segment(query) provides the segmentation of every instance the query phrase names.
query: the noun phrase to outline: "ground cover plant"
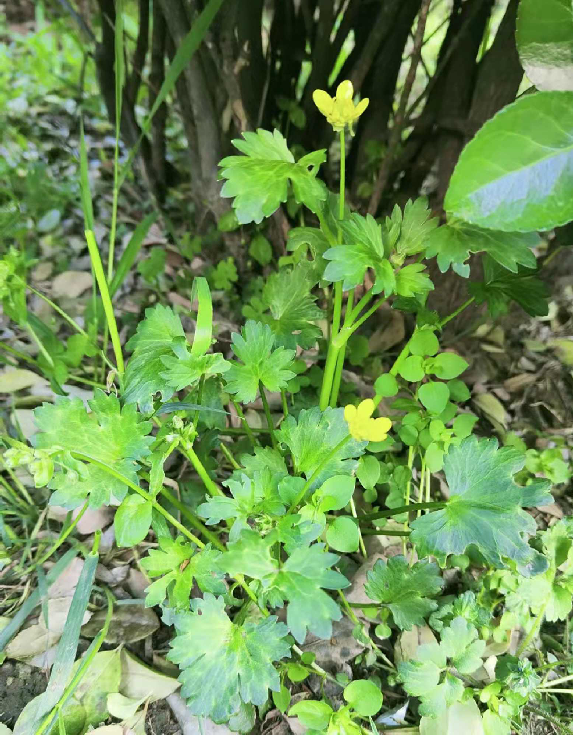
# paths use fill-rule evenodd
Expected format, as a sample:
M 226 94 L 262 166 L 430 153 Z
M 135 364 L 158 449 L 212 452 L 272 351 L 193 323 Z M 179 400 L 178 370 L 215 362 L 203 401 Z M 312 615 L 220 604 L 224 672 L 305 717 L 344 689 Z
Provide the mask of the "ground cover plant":
M 57 606 L 47 602 L 46 592 L 81 555 L 84 561 L 65 613 L 47 689 L 25 705 L 13 733 L 145 732 L 145 715 L 150 699 L 179 689 L 190 713 L 245 733 L 257 728 L 271 708 L 281 712 L 293 730 L 332 735 L 389 732 L 507 735 L 521 731 L 534 712 L 558 732 L 571 732 L 566 720 L 572 662 L 568 622 L 573 602 L 573 522 L 569 516 L 538 527 L 535 512 L 553 504 L 552 487 L 570 477 L 558 447 L 538 452 L 507 436 L 505 443 L 473 432 L 478 418 L 468 409 L 467 360 L 441 344 L 444 327 L 461 313 L 483 304 L 494 318 L 516 303 L 531 317 L 548 316 L 547 291 L 536 270 L 540 235 L 573 220 L 572 172 L 573 91 L 548 38 L 536 39 L 538 6 L 523 0 L 518 28 L 523 60 L 538 87 L 497 113 L 464 148 L 445 195 L 445 220 L 434 215 L 424 198 L 411 199 L 379 219 L 350 209 L 346 201 L 346 142 L 369 103 L 344 79 L 332 95 L 317 88 L 312 99 L 339 139 L 339 187 L 330 191 L 320 174 L 328 153 L 322 149 L 296 155 L 279 129 L 248 130 L 234 141 L 235 153 L 220 160 L 221 197 L 228 200 L 239 226 L 259 226 L 285 203 L 299 222 L 289 230 L 287 252 L 259 290 L 241 307 L 246 320 L 223 347 L 214 315 L 213 291 L 238 279 L 229 262 L 193 282 L 187 309 L 158 302 L 126 330 L 117 320 L 113 302 L 156 215 L 139 224 L 119 259 L 114 258 L 119 192 L 134 158 L 119 162 L 120 123 L 115 130 L 110 247 L 105 264 L 96 232 L 85 134 L 80 135 L 79 186 L 94 292 L 81 324 L 30 284 L 31 261 L 24 248 L 10 247 L 0 262 L 0 297 L 5 315 L 39 348 L 36 359 L 8 346 L 6 351 L 46 378 L 57 397 L 34 409 L 35 429 L 29 442 L 19 430 L 3 434 L 1 520 L 3 565 L 37 573 L 38 585 L 14 614 L 2 618 L 0 649 L 8 654 L 26 617 L 41 604 L 38 632 L 47 647 Z M 130 606 L 96 576 L 105 540 L 99 530 L 61 555 L 86 513 L 112 508 L 115 549 L 136 550 L 151 537 L 137 563 L 148 578 L 141 609 L 155 608 L 168 632 L 166 660 L 178 668 L 178 680 L 148 670 L 127 651 L 108 647 L 114 618 Z M 359 394 L 344 378 L 345 365 L 361 365 L 361 328 L 387 306 L 411 316 L 412 328 L 395 360 Z M 321 666 L 308 640 L 336 641 L 335 626 L 345 618 L 361 651 L 349 669 L 332 673 Z M 433 258 L 442 274 L 450 270 L 468 287 L 467 299 L 450 314 L 428 308 Z M 66 510 L 62 531 L 32 556 L 39 520 L 29 509 L 39 502 Z M 66 321 L 72 334 L 64 345 L 27 305 L 30 292 Z M 68 394 L 63 385 L 80 362 L 92 366 L 89 401 Z M 120 13 L 115 26 L 116 120 L 121 120 L 123 39 Z M 171 470 L 182 458 L 198 481 L 181 494 Z M 249 245 L 252 257 L 269 265 L 266 239 L 259 229 Z M 563 623 L 565 646 L 540 646 L 540 635 Z M 140 275 L 153 284 L 166 259 L 152 253 Z M 358 565 L 365 574 L 357 597 L 348 580 Z M 176 82 L 168 72 L 155 110 Z M 391 554 L 376 552 L 378 538 L 399 547 Z M 24 469 L 34 479 L 31 491 L 19 478 Z M 261 407 L 262 425 L 251 417 L 253 404 Z M 92 642 L 81 651 L 80 638 L 90 629 Z M 556 2 L 555 25 L 565 6 Z M 102 725 L 112 716 L 122 725 Z

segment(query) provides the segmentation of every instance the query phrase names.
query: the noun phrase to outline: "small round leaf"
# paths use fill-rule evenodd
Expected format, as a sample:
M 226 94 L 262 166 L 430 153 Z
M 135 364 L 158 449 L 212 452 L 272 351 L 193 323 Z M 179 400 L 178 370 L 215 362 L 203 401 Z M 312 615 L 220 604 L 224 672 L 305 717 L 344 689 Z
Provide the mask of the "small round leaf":
M 379 688 L 372 682 L 368 680 L 357 680 L 350 683 L 344 690 L 343 694 L 345 699 L 352 708 L 360 715 L 364 717 L 373 716 L 380 710 L 383 700 L 383 696 Z

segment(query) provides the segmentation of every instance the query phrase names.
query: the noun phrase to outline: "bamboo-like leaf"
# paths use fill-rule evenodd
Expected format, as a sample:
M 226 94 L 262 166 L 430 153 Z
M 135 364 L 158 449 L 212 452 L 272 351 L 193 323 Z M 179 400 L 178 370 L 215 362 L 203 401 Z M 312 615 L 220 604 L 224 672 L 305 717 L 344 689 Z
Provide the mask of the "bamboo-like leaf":
M 125 250 L 120 259 L 113 278 L 109 286 L 110 297 L 113 297 L 122 284 L 135 260 L 145 238 L 151 226 L 157 219 L 157 213 L 153 212 L 145 217 L 138 225 L 134 231 Z
M 191 350 L 191 355 L 198 357 L 204 355 L 210 347 L 212 338 L 212 318 L 213 312 L 211 294 L 207 280 L 203 277 L 196 277 L 193 284 L 192 293 L 192 301 L 196 297 L 198 301 L 198 308 L 195 333 Z

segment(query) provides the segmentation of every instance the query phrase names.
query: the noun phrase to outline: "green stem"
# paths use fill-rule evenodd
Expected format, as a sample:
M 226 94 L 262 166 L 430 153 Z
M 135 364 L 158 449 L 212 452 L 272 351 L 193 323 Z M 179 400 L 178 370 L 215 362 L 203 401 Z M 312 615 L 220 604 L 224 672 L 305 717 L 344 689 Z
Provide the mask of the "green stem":
M 214 497 L 219 496 L 224 496 L 223 491 L 211 478 L 189 442 L 185 442 L 184 444 L 179 446 L 179 449 L 191 463 L 204 484 L 209 493 Z
M 242 469 L 235 459 L 230 451 L 225 444 L 221 440 L 219 447 L 224 455 L 232 465 L 234 469 L 238 470 Z
M 160 492 L 181 514 L 192 525 L 214 546 L 223 552 L 225 549 L 224 545 L 220 542 L 216 534 L 207 528 L 194 514 L 190 509 L 186 506 L 164 486 L 162 486 Z
M 401 514 L 405 512 L 414 511 L 425 509 L 439 509 L 443 508 L 448 504 L 444 501 L 433 501 L 428 503 L 418 503 L 410 504 L 387 510 L 377 512 L 369 514 L 364 514 L 357 517 L 360 522 L 368 522 Z
M 252 430 L 247 421 L 241 408 L 239 404 L 235 399 L 231 399 L 237 413 L 237 414 L 243 423 L 244 429 L 253 447 L 256 448 L 260 443 L 256 440 Z
M 573 675 L 570 675 L 549 681 L 547 684 L 537 687 L 538 691 L 546 688 L 551 688 L 559 684 L 569 681 L 573 680 Z
M 412 469 L 414 457 L 414 447 L 410 446 L 408 450 L 408 467 L 410 471 L 408 480 L 406 484 L 406 493 L 405 497 L 406 505 L 409 509 L 410 503 L 411 483 Z M 406 557 L 406 538 L 403 538 L 402 542 L 403 554 Z M 408 520 L 406 519 L 403 525 L 404 530 L 406 530 L 408 525 Z M 420 513 L 422 509 L 418 508 L 418 513 Z
M 350 433 L 336 445 L 331 451 L 319 464 L 311 476 L 307 481 L 291 505 L 288 512 L 292 513 L 294 510 L 304 498 L 308 490 L 327 464 L 351 438 Z
M 365 560 L 367 559 L 367 554 L 366 549 L 364 543 L 362 532 L 360 528 L 359 524 L 357 524 L 359 539 L 359 544 L 362 555 Z M 350 504 L 352 516 L 357 520 L 357 515 L 355 503 L 353 496 L 350 499 Z
M 362 529 L 361 532 L 364 535 L 374 535 L 376 536 L 381 535 L 401 537 L 407 537 L 410 535 L 410 531 L 399 530 L 389 529 L 381 528 L 383 529 Z
M 25 327 L 31 337 L 38 347 L 41 353 L 48 363 L 50 367 L 54 368 L 54 363 L 52 357 L 47 351 L 42 342 L 30 324 L 26 321 Z
M 37 365 L 37 361 L 28 355 L 19 351 L 4 343 L 0 342 L 0 349 L 5 351 L 19 359 L 34 365 Z
M 270 432 L 271 440 L 274 450 L 278 449 L 278 443 L 275 436 L 273 423 L 269 405 L 267 399 L 262 381 L 259 381 L 259 390 L 262 402 L 267 423 Z
M 92 346 L 96 348 L 103 358 L 105 362 L 110 369 L 115 370 L 115 366 L 107 359 L 104 352 L 100 350 L 96 343 L 92 340 L 86 331 L 71 317 L 55 303 L 39 291 L 27 284 L 27 288 L 33 293 L 43 300 L 57 313 L 75 330 L 89 341 Z
M 359 316 L 362 310 L 370 301 L 374 296 L 372 288 L 365 292 L 365 293 L 360 300 L 353 309 L 351 315 L 350 323 L 353 323 Z
M 118 372 L 121 378 L 124 372 L 124 363 L 117 325 L 109 292 L 108 285 L 104 272 L 101 259 L 94 234 L 91 230 L 86 230 L 85 235 L 91 260 L 98 285 L 114 351 Z
M 283 388 L 281 391 L 281 400 L 283 412 L 283 416 L 286 420 L 286 418 L 289 414 L 287 398 L 286 392 Z
M 530 630 L 528 634 L 524 640 L 521 644 L 516 654 L 518 658 L 522 655 L 529 645 L 535 636 L 539 629 L 543 621 L 546 609 L 549 602 L 550 596 L 548 596 L 545 601 Z
M 6 465 L 1 459 L 0 464 L 8 474 L 16 487 L 25 500 L 30 505 L 34 505 L 34 502 L 24 485 L 11 468 Z
M 543 671 L 555 668 L 561 666 L 565 666 L 573 663 L 573 657 L 559 660 L 539 666 L 534 669 L 536 672 Z
M 453 319 L 475 301 L 475 297 L 472 296 L 452 313 L 440 321 L 437 326 L 440 329 L 446 324 Z
M 135 492 L 152 504 L 153 508 L 162 515 L 176 528 L 200 548 L 204 548 L 205 544 L 193 534 L 166 510 L 161 505 L 156 499 L 129 479 L 106 464 L 86 454 L 73 451 L 70 455 L 79 460 L 84 461 L 99 467 L 123 483 Z
M 325 411 L 328 406 L 337 363 L 339 349 L 335 348 L 332 342 L 334 331 L 331 331 L 331 342 L 329 343 L 326 361 L 324 371 L 319 402 L 320 411 Z M 336 293 L 335 295 L 335 302 L 336 300 Z
M 205 379 L 205 374 L 203 373 L 200 378 L 198 387 L 197 396 L 197 403 L 200 407 L 201 404 Z M 193 421 L 195 428 L 198 426 L 199 416 L 200 412 L 198 408 L 195 412 Z
M 345 194 L 345 160 L 346 156 L 345 145 L 345 131 L 343 127 L 340 131 L 340 179 L 339 212 L 339 219 L 344 220 Z

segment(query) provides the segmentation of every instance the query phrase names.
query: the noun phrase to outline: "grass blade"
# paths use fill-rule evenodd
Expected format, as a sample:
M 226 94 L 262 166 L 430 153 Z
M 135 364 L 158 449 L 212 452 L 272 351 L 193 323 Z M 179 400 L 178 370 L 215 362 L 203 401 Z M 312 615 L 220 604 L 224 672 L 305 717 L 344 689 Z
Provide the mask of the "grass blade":
M 197 297 L 198 303 L 198 307 L 195 333 L 191 349 L 191 354 L 198 357 L 204 355 L 211 345 L 212 335 L 212 325 L 213 309 L 210 289 L 206 278 L 202 277 L 196 277 L 193 284 L 191 295 L 191 302 Z
M 89 183 L 87 149 L 85 141 L 83 117 L 80 122 L 80 189 L 82 209 L 84 215 L 85 229 L 94 230 L 94 222 L 93 207 Z
M 124 364 L 120 340 L 107 282 L 97 244 L 95 238 L 94 232 L 90 230 L 86 230 L 85 235 L 92 264 L 98 286 L 115 355 L 118 373 L 123 377 L 124 369 Z
M 109 286 L 110 297 L 113 297 L 120 287 L 131 268 L 135 260 L 145 238 L 151 226 L 157 220 L 157 213 L 151 213 L 144 218 L 138 225 L 132 235 L 128 244 L 119 261 L 117 268 Z

